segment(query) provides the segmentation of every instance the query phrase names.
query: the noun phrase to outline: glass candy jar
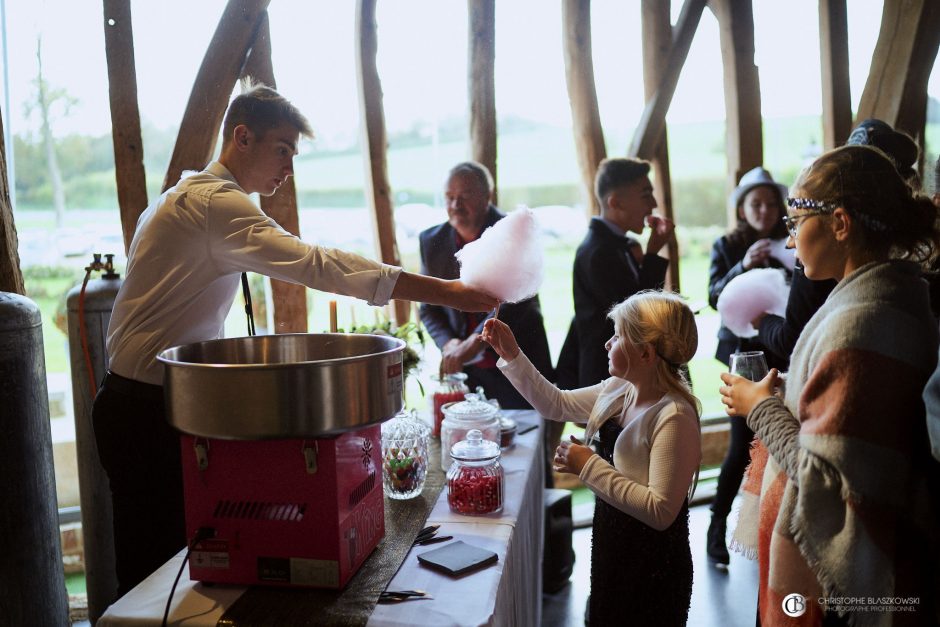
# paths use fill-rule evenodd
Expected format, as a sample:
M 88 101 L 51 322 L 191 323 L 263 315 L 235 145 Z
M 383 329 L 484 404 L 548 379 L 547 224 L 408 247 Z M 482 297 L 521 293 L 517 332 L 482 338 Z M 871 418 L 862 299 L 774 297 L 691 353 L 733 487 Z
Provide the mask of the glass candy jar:
M 447 471 L 451 465 L 451 448 L 457 443 L 465 438 L 472 429 L 481 430 L 483 439 L 499 444 L 501 432 L 501 428 L 498 409 L 490 403 L 480 399 L 478 394 L 467 393 L 463 401 L 450 403 L 443 406 L 444 419 L 441 428 L 441 469 Z
M 432 429 L 431 434 L 435 436 L 440 436 L 441 425 L 444 417 L 442 407 L 446 404 L 464 400 L 464 395 L 470 391 L 466 383 L 467 373 L 458 372 L 431 378 L 436 382 L 436 387 L 431 396 Z
M 484 439 L 481 430 L 473 429 L 467 433 L 466 439 L 455 444 L 450 452 L 454 461 L 447 473 L 448 503 L 453 512 L 469 515 L 481 515 L 500 512 L 503 506 L 504 473 L 500 461 L 500 448 L 498 443 Z
M 385 495 L 392 499 L 408 499 L 420 495 L 427 475 L 428 465 L 428 446 L 429 428 L 426 423 L 418 419 L 414 410 L 404 410 L 393 418 L 383 424 L 381 440 L 383 461 L 383 488 Z

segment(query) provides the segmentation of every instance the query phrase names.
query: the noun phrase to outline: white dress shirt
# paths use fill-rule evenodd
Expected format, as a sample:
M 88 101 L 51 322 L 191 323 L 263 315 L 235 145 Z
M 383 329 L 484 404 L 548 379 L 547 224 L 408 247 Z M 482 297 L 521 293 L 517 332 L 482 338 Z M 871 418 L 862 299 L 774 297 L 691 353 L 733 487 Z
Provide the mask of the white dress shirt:
M 130 249 L 125 279 L 115 301 L 107 338 L 110 371 L 141 382 L 162 385 L 164 368 L 154 357 L 167 347 L 222 338 L 224 323 L 238 289 L 240 273 L 250 271 L 321 290 L 360 298 L 379 306 L 388 302 L 401 270 L 354 254 L 309 244 L 286 231 L 260 210 L 221 163 L 213 162 L 204 171 L 192 174 L 165 192 L 141 215 Z

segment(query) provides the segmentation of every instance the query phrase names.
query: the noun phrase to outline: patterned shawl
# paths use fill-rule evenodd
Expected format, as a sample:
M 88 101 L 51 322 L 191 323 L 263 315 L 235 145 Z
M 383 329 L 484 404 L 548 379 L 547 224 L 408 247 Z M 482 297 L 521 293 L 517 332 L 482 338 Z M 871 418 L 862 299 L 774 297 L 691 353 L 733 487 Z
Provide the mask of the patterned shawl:
M 759 559 L 759 609 L 762 625 L 821 625 L 825 602 L 855 625 L 937 624 L 938 575 L 937 464 L 930 458 L 921 393 L 937 359 L 938 333 L 927 303 L 927 290 L 914 263 L 894 262 L 867 264 L 844 278 L 805 328 L 794 350 L 784 399 L 768 398 L 753 409 L 747 419 L 761 440 L 754 446 L 740 516 L 731 546 Z M 786 596 L 795 592 L 806 597 L 806 613 L 797 618 L 787 616 L 781 607 Z M 914 612 L 889 612 L 870 609 L 900 599 L 918 598 Z M 844 612 L 845 606 L 869 608 Z

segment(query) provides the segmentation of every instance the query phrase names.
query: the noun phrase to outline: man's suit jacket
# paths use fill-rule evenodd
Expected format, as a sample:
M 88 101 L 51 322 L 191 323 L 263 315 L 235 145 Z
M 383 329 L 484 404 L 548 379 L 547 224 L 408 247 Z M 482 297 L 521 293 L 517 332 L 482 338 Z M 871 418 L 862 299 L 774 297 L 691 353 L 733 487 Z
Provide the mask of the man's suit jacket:
M 518 303 L 501 305 L 498 317 L 511 328 L 522 350 L 542 374 L 551 380 L 554 378 L 545 330 L 538 295 Z M 457 250 L 456 231 L 446 222 L 421 232 L 419 238 L 421 262 L 421 273 L 444 279 L 459 279 L 459 265 L 454 255 Z M 438 347 L 442 347 L 451 339 L 463 339 L 469 335 L 466 329 L 466 314 L 456 309 L 436 305 L 422 304 L 419 310 L 422 321 Z M 506 216 L 490 204 L 484 225 L 484 229 Z M 474 330 L 477 334 L 482 331 L 484 317 Z M 489 396 L 499 398 L 497 391 L 486 390 Z M 472 371 L 473 367 L 467 367 L 466 371 Z
M 664 283 L 668 260 L 653 254 L 643 256 L 642 266 L 638 263 L 631 249 L 640 245 L 635 239 L 615 234 L 600 218 L 593 218 L 589 225 L 588 233 L 576 252 L 573 275 L 573 290 L 575 315 L 559 359 L 559 387 L 568 388 L 591 386 L 609 377 L 607 352 L 604 345 L 614 332 L 614 325 L 607 315 L 613 305 L 644 289 L 661 289 Z M 576 362 L 577 378 L 571 372 Z M 568 374 L 562 381 L 562 370 Z

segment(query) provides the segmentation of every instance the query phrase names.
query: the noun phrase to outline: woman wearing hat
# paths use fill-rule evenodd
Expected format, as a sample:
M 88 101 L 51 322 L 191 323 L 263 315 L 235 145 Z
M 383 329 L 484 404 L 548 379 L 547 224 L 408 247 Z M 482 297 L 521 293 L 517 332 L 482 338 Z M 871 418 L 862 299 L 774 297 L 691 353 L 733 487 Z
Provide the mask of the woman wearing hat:
M 784 268 L 784 264 L 772 255 L 772 241 L 786 238 L 787 233 L 783 220 L 787 187 L 775 182 L 769 172 L 760 166 L 745 173 L 728 200 L 736 208 L 738 220 L 734 230 L 715 241 L 711 255 L 709 278 L 709 303 L 715 309 L 722 290 L 735 277 L 754 268 Z M 731 417 L 731 436 L 728 450 L 720 471 L 715 499 L 712 506 L 712 517 L 707 536 L 707 552 L 710 559 L 717 563 L 727 565 L 730 559 L 726 543 L 726 519 L 739 488 L 749 457 L 748 450 L 754 434 L 747 426 L 743 417 Z M 726 326 L 719 328 L 716 358 L 727 366 L 732 353 L 741 350 L 764 350 L 759 342 L 736 337 Z M 769 365 L 778 366 L 772 354 L 767 354 Z

